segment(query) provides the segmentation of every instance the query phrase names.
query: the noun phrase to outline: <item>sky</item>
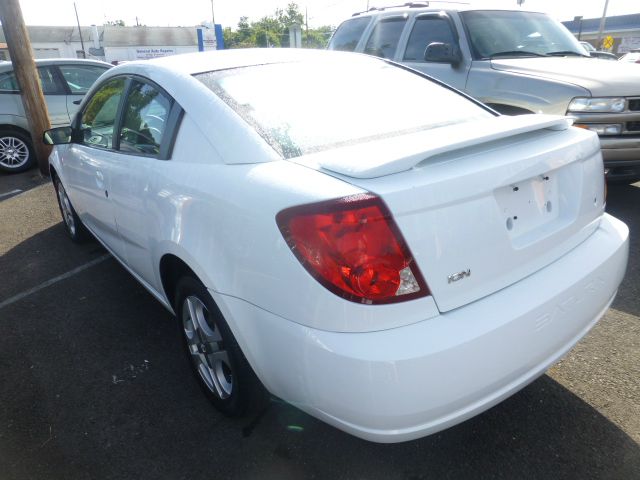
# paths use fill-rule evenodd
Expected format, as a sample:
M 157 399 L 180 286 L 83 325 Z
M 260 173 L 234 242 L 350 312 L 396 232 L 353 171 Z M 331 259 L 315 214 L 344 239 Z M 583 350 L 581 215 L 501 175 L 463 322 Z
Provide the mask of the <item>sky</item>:
M 107 21 L 124 20 L 126 25 L 136 25 L 136 16 L 140 24 L 151 26 L 193 26 L 205 21 L 211 22 L 212 12 L 212 0 L 179 0 L 175 2 L 159 0 L 75 0 L 81 25 L 103 24 Z M 297 0 L 303 14 L 307 10 L 309 27 L 331 25 L 336 26 L 355 12 L 366 10 L 367 7 L 401 4 L 409 0 Z M 215 22 L 235 29 L 241 16 L 247 16 L 251 20 L 257 20 L 264 16 L 272 14 L 278 8 L 284 8 L 292 0 L 213 0 L 213 10 Z M 27 25 L 74 25 L 76 21 L 73 0 L 20 0 L 22 11 Z M 522 8 L 545 12 L 562 21 L 581 15 L 585 18 L 600 18 L 606 0 L 525 0 Z M 609 0 L 607 16 L 640 13 L 640 0 Z M 475 6 L 518 8 L 516 0 L 465 0 Z

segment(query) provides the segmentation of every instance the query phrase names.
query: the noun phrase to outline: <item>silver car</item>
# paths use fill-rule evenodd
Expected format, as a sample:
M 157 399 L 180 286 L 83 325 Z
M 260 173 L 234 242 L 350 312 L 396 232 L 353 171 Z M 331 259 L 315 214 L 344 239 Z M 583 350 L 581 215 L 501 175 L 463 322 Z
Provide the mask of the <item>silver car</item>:
M 77 59 L 48 59 L 44 60 L 35 60 L 52 126 L 62 126 L 70 123 L 83 97 L 99 76 L 112 66 L 100 61 Z M 0 171 L 14 173 L 26 170 L 34 164 L 35 157 L 27 120 L 20 95 L 20 93 L 11 62 L 2 62 L 0 66 Z

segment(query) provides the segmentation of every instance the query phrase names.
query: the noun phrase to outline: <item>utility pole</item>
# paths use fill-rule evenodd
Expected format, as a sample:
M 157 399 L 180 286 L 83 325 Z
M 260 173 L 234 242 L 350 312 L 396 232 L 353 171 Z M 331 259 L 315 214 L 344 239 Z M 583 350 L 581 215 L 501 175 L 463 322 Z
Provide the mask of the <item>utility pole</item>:
M 574 23 L 578 23 L 579 27 L 578 36 L 578 41 L 582 40 L 581 39 L 582 28 L 582 24 L 583 16 L 575 16 L 574 19 Z
M 49 177 L 48 158 L 51 149 L 43 144 L 42 138 L 44 131 L 51 128 L 46 104 L 39 80 L 39 77 L 33 57 L 33 53 L 24 20 L 18 0 L 1 0 L 0 5 L 0 19 L 11 58 L 14 72 L 21 94 L 22 101 L 29 126 L 31 137 L 41 174 Z
M 83 40 L 80 24 L 77 10 L 75 2 L 74 3 L 74 8 L 76 16 L 77 24 L 79 32 L 80 42 L 81 40 L 81 46 L 83 54 L 83 58 L 86 58 L 86 53 Z
M 212 24 L 214 29 L 215 29 L 215 25 L 214 10 L 213 0 L 211 0 L 211 4 L 212 20 Z
M 306 36 L 306 46 L 308 49 L 309 45 L 309 38 L 308 19 L 308 10 L 306 6 L 305 8 L 305 18 Z
M 596 49 L 601 49 L 601 44 L 603 31 L 605 26 L 606 16 L 609 0 L 605 0 L 605 3 L 603 12 L 601 20 L 599 26 Z

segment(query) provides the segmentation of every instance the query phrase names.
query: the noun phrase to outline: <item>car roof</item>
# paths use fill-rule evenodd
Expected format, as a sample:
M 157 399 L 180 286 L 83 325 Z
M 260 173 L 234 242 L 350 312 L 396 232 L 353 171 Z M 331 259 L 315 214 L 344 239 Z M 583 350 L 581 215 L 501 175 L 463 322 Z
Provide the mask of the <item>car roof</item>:
M 193 75 L 199 73 L 268 64 L 329 60 L 341 58 L 349 59 L 358 54 L 325 50 L 278 48 L 255 48 L 253 49 L 237 49 L 189 53 L 169 56 L 154 59 L 133 61 L 115 67 L 110 71 L 111 75 L 127 73 L 141 73 L 147 71 L 171 71 L 187 75 Z M 367 58 L 373 57 L 363 56 Z
M 413 2 L 386 7 L 373 7 L 368 10 L 360 12 L 355 12 L 351 17 L 370 16 L 384 16 L 402 13 L 407 13 L 412 12 L 421 13 L 437 11 L 506 11 L 536 13 L 545 13 L 538 11 L 525 9 L 496 6 L 486 6 L 481 8 L 465 2 L 447 1 L 429 1 L 427 2 Z
M 102 61 L 91 59 L 67 58 L 50 58 L 48 59 L 36 59 L 35 62 L 38 65 L 44 65 L 67 64 L 88 64 L 104 66 L 113 66 L 108 63 Z
M 93 65 L 105 67 L 113 67 L 108 63 L 96 60 L 88 59 L 66 58 L 50 58 L 48 59 L 35 59 L 36 66 L 65 65 L 71 65 L 75 64 L 80 65 Z M 12 70 L 12 62 L 0 62 L 0 71 L 7 71 Z

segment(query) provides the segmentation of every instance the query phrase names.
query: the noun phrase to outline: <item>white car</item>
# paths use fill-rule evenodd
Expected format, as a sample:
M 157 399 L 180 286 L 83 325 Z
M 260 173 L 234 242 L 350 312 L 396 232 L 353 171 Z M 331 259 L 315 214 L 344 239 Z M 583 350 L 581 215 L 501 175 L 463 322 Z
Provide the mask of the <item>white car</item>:
M 445 429 L 493 406 L 541 375 L 585 335 L 609 307 L 624 276 L 628 254 L 628 228 L 605 212 L 605 189 L 598 137 L 592 132 L 572 127 L 568 118 L 539 115 L 502 117 L 468 97 L 417 72 L 368 56 L 340 52 L 262 49 L 190 54 L 128 64 L 111 69 L 88 94 L 72 127 L 49 130 L 45 138 L 56 145 L 49 161 L 67 231 L 77 242 L 91 233 L 178 319 L 195 372 L 214 404 L 227 415 L 239 415 L 266 391 L 343 430 L 372 441 L 397 443 Z

